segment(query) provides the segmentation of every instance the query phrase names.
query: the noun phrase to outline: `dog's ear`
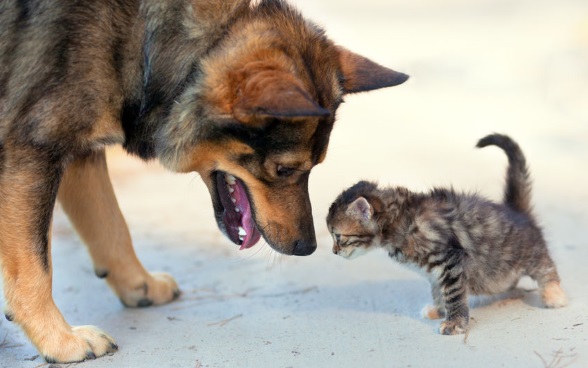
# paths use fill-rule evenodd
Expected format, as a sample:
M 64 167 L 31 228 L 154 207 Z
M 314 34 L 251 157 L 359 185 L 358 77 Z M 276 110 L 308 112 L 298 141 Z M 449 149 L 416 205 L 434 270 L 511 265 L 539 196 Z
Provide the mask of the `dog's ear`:
M 250 76 L 242 82 L 233 105 L 233 115 L 239 122 L 246 123 L 259 122 L 270 118 L 289 119 L 312 117 L 322 117 L 330 115 L 330 111 L 318 105 L 297 79 L 289 73 L 268 70 L 258 72 Z
M 386 87 L 396 86 L 403 83 L 410 77 L 403 73 L 398 72 L 382 66 L 364 57 L 354 53 L 342 47 L 338 47 L 340 68 L 344 78 L 343 87 L 345 93 L 352 93 L 368 91 Z

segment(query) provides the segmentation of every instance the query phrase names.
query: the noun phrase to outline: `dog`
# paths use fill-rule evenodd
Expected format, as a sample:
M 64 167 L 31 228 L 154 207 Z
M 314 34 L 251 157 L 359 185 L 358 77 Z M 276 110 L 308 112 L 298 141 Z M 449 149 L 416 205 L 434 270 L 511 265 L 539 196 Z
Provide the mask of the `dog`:
M 118 347 L 110 336 L 95 326 L 69 326 L 52 299 L 51 228 L 54 203 L 58 200 L 90 252 L 96 275 L 105 280 L 126 307 L 142 307 L 170 302 L 180 294 L 177 284 L 169 274 L 147 272 L 134 254 L 130 235 L 117 203 L 107 171 L 104 148 L 117 143 L 143 160 L 156 159 L 173 172 L 197 172 L 208 187 L 219 229 L 242 249 L 252 247 L 262 236 L 275 251 L 288 255 L 308 256 L 317 248 L 308 191 L 310 169 L 324 160 L 337 109 L 345 95 L 402 84 L 409 76 L 380 65 L 331 42 L 320 29 L 282 0 L 61 0 L 1 0 L 0 5 L 0 257 L 5 293 L 5 317 L 19 325 L 47 362 L 79 362 L 115 351 Z

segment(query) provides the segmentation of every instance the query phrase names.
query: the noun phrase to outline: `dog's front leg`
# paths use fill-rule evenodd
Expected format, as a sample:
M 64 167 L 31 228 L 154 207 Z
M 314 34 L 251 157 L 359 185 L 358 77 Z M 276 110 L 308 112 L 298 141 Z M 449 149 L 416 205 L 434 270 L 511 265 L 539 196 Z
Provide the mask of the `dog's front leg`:
M 77 231 L 86 244 L 93 260 L 95 271 L 98 277 L 104 278 L 119 297 L 123 304 L 130 307 L 144 307 L 149 305 L 166 303 L 176 298 L 179 294 L 177 284 L 171 276 L 165 273 L 148 273 L 137 258 L 133 249 L 130 235 L 125 221 L 120 210 L 109 178 L 104 151 L 100 151 L 89 156 L 76 160 L 67 168 L 60 186 L 58 198 Z
M 0 260 L 2 268 L 6 301 L 6 318 L 19 324 L 39 351 L 48 362 L 77 362 L 103 355 L 117 349 L 113 339 L 98 328 L 91 326 L 72 327 L 68 324 L 56 306 L 52 297 L 52 266 L 50 252 L 50 231 L 53 208 L 60 177 L 60 167 L 58 163 L 48 164 L 43 159 L 45 155 L 29 148 L 24 152 L 16 153 L 8 151 L 4 159 L 0 180 Z

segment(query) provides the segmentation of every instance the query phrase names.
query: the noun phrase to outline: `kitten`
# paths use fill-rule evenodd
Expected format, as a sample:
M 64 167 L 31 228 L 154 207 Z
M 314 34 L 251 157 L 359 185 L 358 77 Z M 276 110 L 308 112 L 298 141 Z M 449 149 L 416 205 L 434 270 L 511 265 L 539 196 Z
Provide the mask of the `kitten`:
M 361 181 L 343 192 L 330 207 L 326 222 L 334 240 L 333 252 L 347 259 L 355 258 L 373 248 L 383 248 L 389 252 L 389 256 L 402 263 L 413 264 L 425 272 L 430 281 L 434 305 L 425 307 L 423 317 L 433 319 L 446 317 L 440 328 L 440 333 L 447 335 L 465 333 L 469 322 L 468 295 L 495 294 L 514 288 L 521 277 L 527 275 L 537 281 L 544 304 L 551 309 L 568 304 L 554 263 L 550 257 L 541 229 L 537 224 L 531 210 L 530 199 L 531 186 L 524 155 L 517 144 L 507 136 L 495 134 L 482 139 L 476 144 L 479 148 L 494 145 L 503 149 L 508 157 L 509 162 L 503 204 L 498 204 L 474 194 L 457 193 L 452 189 L 434 189 L 426 194 L 414 193 L 402 187 L 379 189 L 375 183 Z

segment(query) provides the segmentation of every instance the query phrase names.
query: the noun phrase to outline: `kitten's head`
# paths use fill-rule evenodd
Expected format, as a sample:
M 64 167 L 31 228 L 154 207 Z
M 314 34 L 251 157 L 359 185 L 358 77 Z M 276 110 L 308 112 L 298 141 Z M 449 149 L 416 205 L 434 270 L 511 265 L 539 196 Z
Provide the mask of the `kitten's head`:
M 352 259 L 364 254 L 375 247 L 378 243 L 379 227 L 374 217 L 376 211 L 379 206 L 379 200 L 377 196 L 377 185 L 373 183 L 362 181 L 342 193 L 333 203 L 330 208 L 327 218 L 327 226 L 333 238 L 333 253 L 341 256 L 347 259 Z

